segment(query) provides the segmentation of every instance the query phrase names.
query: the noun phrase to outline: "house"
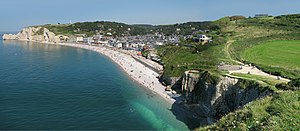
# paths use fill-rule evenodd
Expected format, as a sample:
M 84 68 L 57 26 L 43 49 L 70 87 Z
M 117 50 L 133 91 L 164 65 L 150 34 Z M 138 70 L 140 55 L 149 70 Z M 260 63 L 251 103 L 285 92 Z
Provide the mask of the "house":
M 85 38 L 81 37 L 76 37 L 76 42 L 83 42 L 83 39 Z
M 100 44 L 100 43 L 102 36 L 103 35 L 95 35 L 94 34 L 93 39 L 95 43 L 96 44 Z
M 93 37 L 86 37 L 88 38 L 83 38 L 83 43 L 87 44 L 91 44 L 94 43 Z
M 86 34 L 77 34 L 73 35 L 77 38 L 75 38 L 76 42 L 83 42 L 83 38 L 86 37 Z
M 258 18 L 268 17 L 270 15 L 266 14 L 255 14 L 256 15 L 253 17 Z
M 197 37 L 197 39 L 198 37 L 200 41 L 209 41 L 211 39 L 205 35 L 201 34 L 198 34 Z
M 122 43 L 117 43 L 116 47 L 117 45 L 117 48 L 122 48 Z

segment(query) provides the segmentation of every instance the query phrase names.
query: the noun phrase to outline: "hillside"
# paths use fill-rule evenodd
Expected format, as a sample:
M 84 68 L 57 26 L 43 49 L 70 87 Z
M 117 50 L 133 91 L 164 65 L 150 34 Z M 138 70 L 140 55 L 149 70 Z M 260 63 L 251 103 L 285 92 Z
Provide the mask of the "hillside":
M 196 130 L 298 130 L 300 127 L 299 122 L 300 124 L 300 104 L 299 99 L 300 91 L 287 91 L 285 92 L 281 92 L 273 96 L 269 96 L 263 99 L 255 101 L 245 107 L 244 108 L 228 114 L 222 118 L 216 123 L 210 126 L 204 127 Z
M 195 31 L 207 29 L 212 29 L 217 27 L 213 25 L 212 26 L 211 22 L 190 22 L 178 24 L 166 25 L 141 25 L 143 24 L 130 25 L 122 23 L 105 21 L 98 21 L 94 22 L 81 22 L 70 24 L 52 24 L 42 25 L 42 27 L 49 29 L 49 30 L 57 35 L 64 35 L 66 36 L 78 34 L 85 34 L 89 36 L 91 36 L 96 34 L 100 34 L 107 35 L 105 34 L 110 33 L 114 36 L 130 36 L 141 35 L 159 33 L 163 34 L 167 36 L 172 35 L 189 35 L 193 33 Z
M 197 43 L 189 41 L 184 41 L 182 45 L 170 45 L 162 46 L 156 50 L 165 64 L 165 71 L 163 76 L 174 77 L 178 78 L 185 76 L 183 72 L 189 70 L 208 71 L 215 75 L 222 77 L 227 76 L 241 79 L 258 81 L 261 85 L 265 85 L 276 92 L 264 98 L 258 99 L 237 110 L 222 117 L 219 121 L 212 125 L 207 127 L 202 127 L 198 130 L 255 130 L 259 129 L 284 130 L 290 130 L 299 129 L 298 123 L 300 119 L 299 114 L 300 103 L 299 102 L 299 84 L 291 86 L 285 82 L 280 81 L 266 76 L 262 76 L 247 74 L 234 73 L 229 75 L 226 70 L 219 70 L 217 66 L 221 63 L 228 65 L 240 65 L 241 63 L 254 65 L 259 69 L 270 74 L 287 78 L 292 79 L 292 83 L 299 80 L 300 76 L 300 71 L 299 54 L 300 46 L 299 42 L 300 38 L 300 14 L 292 14 L 273 17 L 247 18 L 240 16 L 225 17 L 211 23 L 215 28 L 206 34 L 214 38 L 223 37 L 223 43 L 219 42 L 214 42 L 209 44 L 204 48 Z M 196 99 L 202 96 L 193 95 L 191 99 Z M 190 42 L 190 48 L 183 45 Z M 201 88 L 195 86 L 190 88 Z M 186 82 L 190 84 L 194 82 Z
M 246 59 L 243 54 L 246 49 L 265 42 L 277 40 L 295 40 L 300 39 L 300 26 L 299 28 L 300 15 L 287 15 L 285 16 L 272 17 L 262 18 L 245 18 L 234 20 L 230 17 L 225 17 L 212 23 L 215 28 L 207 35 L 216 35 L 225 39 L 224 43 L 214 45 L 203 51 L 196 53 L 198 51 L 193 48 L 173 46 L 165 46 L 158 49 L 158 51 L 165 62 L 166 70 L 165 75 L 172 76 L 176 76 L 181 75 L 177 72 L 181 72 L 185 69 L 182 68 L 190 69 L 205 70 L 216 70 L 216 65 L 222 62 L 232 63 L 232 64 L 236 63 L 236 60 L 254 64 L 267 72 L 271 72 L 288 78 L 295 78 L 300 77 L 299 69 L 295 69 L 289 70 L 275 66 L 271 66 L 253 62 Z M 173 53 L 166 53 L 166 50 L 169 50 Z

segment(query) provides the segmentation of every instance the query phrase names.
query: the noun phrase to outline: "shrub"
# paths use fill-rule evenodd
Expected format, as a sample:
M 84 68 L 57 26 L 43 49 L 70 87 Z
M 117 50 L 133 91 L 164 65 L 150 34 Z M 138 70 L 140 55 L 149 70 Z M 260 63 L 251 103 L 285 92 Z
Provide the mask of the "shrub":
M 244 16 L 231 16 L 230 19 L 232 21 L 241 20 L 242 19 L 246 19 L 246 17 Z
M 292 88 L 294 89 L 292 90 L 299 90 L 300 88 L 300 78 L 295 78 L 297 79 L 292 79 L 289 83 L 288 81 L 288 85 Z
M 201 45 L 200 43 L 200 45 L 196 45 L 196 50 L 200 52 L 205 50 L 209 48 L 211 46 L 208 44 Z
M 280 84 L 276 84 L 275 87 L 282 90 L 290 90 L 293 88 L 286 83 L 278 83 Z

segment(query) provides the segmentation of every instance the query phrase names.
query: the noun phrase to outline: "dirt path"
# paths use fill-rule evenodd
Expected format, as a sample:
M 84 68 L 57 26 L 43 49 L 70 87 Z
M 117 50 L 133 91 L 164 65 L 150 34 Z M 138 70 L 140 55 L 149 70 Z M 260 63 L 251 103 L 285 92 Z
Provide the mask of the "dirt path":
M 229 72 L 229 74 L 235 73 L 250 74 L 257 75 L 265 77 L 270 77 L 268 78 L 276 79 L 280 78 L 280 80 L 286 81 L 290 81 L 289 79 L 283 78 L 279 76 L 274 76 L 276 75 L 269 74 L 260 70 L 254 66 L 245 65 L 243 66 L 239 66 L 239 69 L 237 70 L 228 70 Z
M 239 61 L 233 59 L 230 54 L 229 51 L 230 47 L 235 40 L 230 40 L 226 43 L 225 50 L 226 54 L 227 54 L 229 59 L 235 62 L 241 65 L 227 65 L 219 66 L 219 69 L 226 70 L 228 70 L 230 76 L 233 73 L 235 73 L 250 74 L 257 75 L 265 77 L 268 77 L 274 79 L 278 79 L 279 76 L 276 76 L 262 71 L 257 68 L 257 67 L 249 65 L 245 65 L 245 64 Z M 286 81 L 291 81 L 288 79 L 279 77 L 281 78 L 279 79 Z
M 242 63 L 243 65 L 243 63 L 232 58 L 229 52 L 230 46 L 233 45 L 231 44 L 235 42 L 235 40 L 228 40 L 228 42 L 227 42 L 225 47 L 225 51 L 229 59 L 234 62 L 241 65 Z

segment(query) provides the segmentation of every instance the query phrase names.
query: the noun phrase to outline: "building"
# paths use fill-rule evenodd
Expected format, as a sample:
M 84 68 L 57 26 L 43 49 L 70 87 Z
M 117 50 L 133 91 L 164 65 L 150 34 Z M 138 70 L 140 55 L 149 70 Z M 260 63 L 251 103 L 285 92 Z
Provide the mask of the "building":
M 205 35 L 201 34 L 198 34 L 197 37 L 197 39 L 198 37 L 200 41 L 209 41 L 211 39 Z
M 122 46 L 122 43 L 117 43 L 116 46 L 118 48 L 122 48 L 123 44 Z
M 85 38 L 81 37 L 76 37 L 76 42 L 83 42 L 83 39 Z
M 100 44 L 101 42 L 102 35 L 94 35 L 93 38 L 95 44 Z
M 255 16 L 253 17 L 257 18 L 268 17 L 270 15 L 266 14 L 255 14 Z
M 86 37 L 88 38 L 83 38 L 83 43 L 86 44 L 90 44 L 94 43 L 93 37 Z

